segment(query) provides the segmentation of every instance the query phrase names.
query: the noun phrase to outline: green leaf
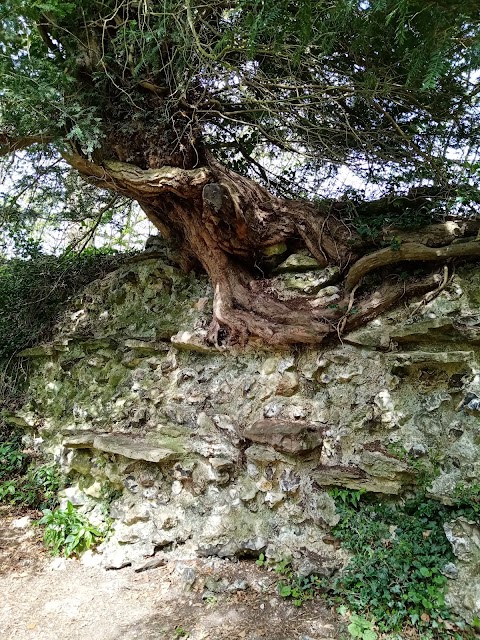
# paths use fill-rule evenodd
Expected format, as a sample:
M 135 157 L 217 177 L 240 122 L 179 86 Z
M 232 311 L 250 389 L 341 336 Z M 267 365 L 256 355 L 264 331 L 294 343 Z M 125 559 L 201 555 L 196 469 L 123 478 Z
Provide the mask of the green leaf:
M 363 628 L 354 623 L 350 623 L 347 628 L 349 632 L 352 637 L 362 637 L 363 633 Z
M 414 625 L 419 621 L 420 617 L 417 613 L 413 613 L 409 615 L 412 626 L 413 625 Z
M 278 588 L 279 594 L 280 596 L 284 597 L 288 597 L 292 594 L 292 590 L 291 586 L 284 583 L 280 583 Z

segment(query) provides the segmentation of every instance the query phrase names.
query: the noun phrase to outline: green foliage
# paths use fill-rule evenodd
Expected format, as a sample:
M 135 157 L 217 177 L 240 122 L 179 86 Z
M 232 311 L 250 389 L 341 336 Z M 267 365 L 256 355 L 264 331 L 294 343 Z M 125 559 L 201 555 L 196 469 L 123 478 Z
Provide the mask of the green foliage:
M 94 279 L 103 275 L 118 266 L 122 257 L 109 251 L 80 254 L 70 254 L 60 257 L 42 255 L 26 260 L 18 259 L 0 260 L 0 366 L 18 351 L 48 337 L 48 333 L 69 297 Z
M 341 162 L 348 163 L 372 184 L 384 185 L 396 176 L 403 186 L 432 179 L 444 185 L 451 181 L 472 186 L 476 176 L 478 96 L 474 88 L 480 60 L 477 0 L 454 0 L 440 3 L 411 0 L 303 0 L 293 4 L 285 0 L 238 0 L 226 4 L 220 0 L 155 0 L 145 3 L 88 0 L 78 12 L 75 3 L 52 0 L 47 3 L 6 0 L 0 6 L 0 133 L 21 141 L 14 149 L 26 146 L 30 135 L 39 143 L 46 140 L 64 153 L 73 150 L 96 160 L 114 155 L 144 167 L 162 144 L 170 151 L 201 141 L 232 167 L 255 176 L 282 192 L 302 194 L 318 192 L 319 183 L 335 175 Z
M 416 208 L 408 208 L 403 197 L 398 197 L 374 215 L 364 211 L 360 207 L 353 212 L 352 219 L 352 223 L 358 233 L 365 239 L 374 239 L 379 237 L 383 229 L 393 226 L 398 229 L 411 230 L 421 229 L 424 226 L 437 222 L 441 222 L 445 214 L 445 206 L 443 202 L 433 200 L 420 209 Z M 394 250 L 399 248 L 398 240 L 394 238 L 390 245 Z
M 331 489 L 330 488 L 329 493 L 334 500 L 340 500 L 347 507 L 357 508 L 362 496 L 366 493 L 365 489 L 356 490 L 352 490 L 338 487 L 335 487 Z
M 350 619 L 350 623 L 348 626 L 348 631 L 353 638 L 359 638 L 362 640 L 377 640 L 378 634 L 373 630 L 374 626 L 372 622 L 368 620 L 364 617 L 356 614 L 353 614 Z
M 389 453 L 408 464 L 411 469 L 415 470 L 416 474 L 415 481 L 417 487 L 422 490 L 425 490 L 439 474 L 441 467 L 441 463 L 443 456 L 442 452 L 433 450 L 429 451 L 428 456 L 416 457 L 405 450 L 401 443 L 389 443 L 386 448 Z
M 451 548 L 444 534 L 443 523 L 453 516 L 453 512 L 446 507 L 421 495 L 400 505 L 380 503 L 365 499 L 355 508 L 343 502 L 336 503 L 341 519 L 332 532 L 342 541 L 342 546 L 353 554 L 346 570 L 329 584 L 324 583 L 333 600 L 345 602 L 350 610 L 359 615 L 367 613 L 376 621 L 377 630 L 384 633 L 397 632 L 408 626 L 416 627 L 419 633 L 439 637 L 451 637 L 444 625 L 444 620 L 451 620 L 451 615 L 445 603 L 446 577 L 441 574 L 446 563 L 454 560 Z
M 29 455 L 22 450 L 19 437 L 13 440 L 0 442 L 0 503 L 2 502 L 21 507 L 41 509 L 48 507 L 53 508 L 57 503 L 57 494 L 63 485 L 63 478 L 54 464 L 47 464 L 36 466 Z
M 475 521 L 480 521 L 480 484 L 474 483 L 468 486 L 462 483 L 460 483 L 455 489 L 453 496 L 454 500 L 454 508 L 460 512 L 467 519 Z
M 262 553 L 261 553 L 256 561 L 256 565 L 260 567 L 262 567 L 266 565 L 267 563 L 267 561 L 264 554 Z
M 0 500 L 17 506 L 24 507 L 41 509 L 47 507 L 51 508 L 57 504 L 57 494 L 63 485 L 63 479 L 56 469 L 53 465 L 45 465 L 38 467 L 32 467 L 28 470 L 26 475 L 2 482 L 0 482 Z
M 20 474 L 25 468 L 25 463 L 27 459 L 27 455 L 20 450 L 21 443 L 19 436 L 13 440 L 7 441 L 0 443 L 0 481 L 8 480 Z
M 460 516 L 479 518 L 480 488 L 475 486 L 469 490 L 459 486 L 457 501 L 452 507 L 427 499 L 423 493 L 401 503 L 385 503 L 362 491 L 334 488 L 329 492 L 335 499 L 341 519 L 332 532 L 351 555 L 351 560 L 343 572 L 330 580 L 313 575 L 301 579 L 295 572 L 289 560 L 276 563 L 275 570 L 282 578 L 278 585 L 279 594 L 298 606 L 318 595 L 324 595 L 331 603 L 342 603 L 338 610 L 343 615 L 349 614 L 348 631 L 352 637 L 367 640 L 375 640 L 379 635 L 406 632 L 420 638 L 458 639 L 474 636 L 461 621 L 453 618 L 445 603 L 447 579 L 442 573 L 443 567 L 454 559 L 450 544 L 444 534 L 443 523 Z M 270 564 L 261 553 L 257 562 L 260 567 Z
M 275 571 L 283 578 L 278 584 L 278 592 L 281 597 L 287 598 L 291 598 L 294 605 L 299 607 L 307 601 L 312 600 L 320 585 L 320 579 L 314 575 L 303 577 L 298 576 L 288 560 L 280 561 L 275 567 Z
M 78 513 L 70 501 L 69 501 L 65 510 L 55 509 L 57 510 L 43 509 L 43 516 L 37 523 L 45 527 L 43 540 L 45 544 L 50 550 L 52 554 L 56 556 L 62 553 L 66 557 L 73 555 L 78 555 L 96 545 L 104 539 L 106 532 L 101 530 L 90 523 L 86 517 Z

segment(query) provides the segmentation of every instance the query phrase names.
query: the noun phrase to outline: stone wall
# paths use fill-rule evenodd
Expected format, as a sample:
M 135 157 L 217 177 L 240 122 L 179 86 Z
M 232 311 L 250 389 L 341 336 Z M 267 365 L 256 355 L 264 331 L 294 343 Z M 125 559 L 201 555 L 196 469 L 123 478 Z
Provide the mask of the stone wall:
M 338 486 L 397 496 L 423 483 L 432 497 L 449 504 L 460 486 L 476 484 L 480 475 L 480 270 L 465 266 L 431 302 L 404 304 L 335 344 L 318 350 L 266 351 L 255 345 L 238 351 L 213 348 L 205 342 L 212 294 L 206 281 L 181 275 L 175 268 L 145 254 L 90 286 L 74 301 L 58 326 L 52 342 L 23 352 L 33 363 L 27 404 L 9 420 L 21 425 L 68 472 L 69 486 L 62 495 L 97 519 L 103 518 L 108 503 L 115 533 L 101 548 L 105 568 L 139 564 L 159 550 L 183 549 L 184 553 L 227 557 L 264 554 L 274 558 L 291 558 L 301 571 L 329 575 L 344 565 L 347 555 L 327 535 L 338 519 L 329 487 Z M 474 523 L 446 523 L 447 535 L 460 556 L 458 576 L 450 596 L 457 609 L 469 619 L 480 613 L 480 580 L 464 557 L 478 557 L 480 532 Z M 335 295 L 330 281 L 316 295 Z

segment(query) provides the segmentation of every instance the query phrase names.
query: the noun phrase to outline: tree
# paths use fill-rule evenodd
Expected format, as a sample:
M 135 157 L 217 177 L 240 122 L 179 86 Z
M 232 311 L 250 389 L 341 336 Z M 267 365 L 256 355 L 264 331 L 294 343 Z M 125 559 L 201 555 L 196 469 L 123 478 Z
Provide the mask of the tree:
M 420 275 L 399 280 L 397 264 L 406 261 L 424 264 L 480 255 L 474 206 L 480 201 L 478 188 L 480 11 L 477 0 L 262 0 L 87 0 L 80 5 L 62 0 L 4 0 L 0 9 L 0 153 L 6 157 L 18 151 L 57 153 L 90 184 L 137 201 L 164 237 L 179 249 L 183 269 L 205 269 L 215 290 L 210 339 L 216 343 L 244 342 L 251 335 L 271 344 L 317 343 L 367 321 L 405 296 L 439 286 L 426 266 Z M 306 249 L 320 266 L 335 265 L 340 271 L 340 300 L 331 305 L 312 295 L 282 298 L 272 277 L 272 253 L 283 252 L 283 256 Z M 346 166 L 362 179 L 365 188 L 336 197 L 318 196 L 325 181 L 343 173 Z M 367 275 L 380 272 L 380 283 Z M 422 230 L 410 228 L 437 221 Z

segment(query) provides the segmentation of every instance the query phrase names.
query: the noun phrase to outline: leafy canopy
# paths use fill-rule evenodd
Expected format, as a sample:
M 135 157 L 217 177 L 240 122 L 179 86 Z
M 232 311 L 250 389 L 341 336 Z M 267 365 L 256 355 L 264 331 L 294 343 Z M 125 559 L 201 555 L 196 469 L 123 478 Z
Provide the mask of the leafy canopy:
M 162 0 L 86 0 L 80 4 L 63 0 L 5 0 L 0 7 L 0 150 L 5 153 L 47 142 L 63 154 L 73 150 L 95 159 L 116 158 L 145 167 L 169 164 L 192 166 L 204 162 L 208 152 L 242 173 L 253 175 L 275 191 L 289 195 L 311 195 L 332 187 L 330 180 L 345 165 L 380 192 L 428 181 L 443 185 L 472 185 L 478 180 L 480 31 L 480 8 L 476 0 L 303 0 L 295 3 L 285 0 Z

